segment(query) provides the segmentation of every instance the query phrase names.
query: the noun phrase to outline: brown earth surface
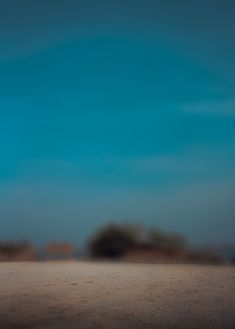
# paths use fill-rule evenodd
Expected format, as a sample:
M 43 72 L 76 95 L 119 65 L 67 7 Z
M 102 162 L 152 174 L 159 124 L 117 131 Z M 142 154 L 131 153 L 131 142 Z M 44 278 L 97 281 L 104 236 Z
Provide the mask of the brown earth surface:
M 149 265 L 76 262 L 26 262 L 24 263 L 0 263 L 0 329 L 7 329 L 116 329 L 159 329 L 163 328 L 202 329 L 235 329 L 235 267 L 226 266 L 160 265 Z

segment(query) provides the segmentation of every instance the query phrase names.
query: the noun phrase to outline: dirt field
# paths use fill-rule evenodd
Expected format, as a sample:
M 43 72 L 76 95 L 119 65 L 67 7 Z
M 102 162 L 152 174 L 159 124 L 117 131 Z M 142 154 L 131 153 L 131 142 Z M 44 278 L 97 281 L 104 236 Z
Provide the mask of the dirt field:
M 0 263 L 0 329 L 86 329 L 90 328 L 103 329 L 127 329 L 178 328 L 187 329 L 196 328 L 200 329 L 235 328 L 235 268 L 231 267 L 167 265 L 142 265 L 65 262 L 47 262 L 43 263 Z

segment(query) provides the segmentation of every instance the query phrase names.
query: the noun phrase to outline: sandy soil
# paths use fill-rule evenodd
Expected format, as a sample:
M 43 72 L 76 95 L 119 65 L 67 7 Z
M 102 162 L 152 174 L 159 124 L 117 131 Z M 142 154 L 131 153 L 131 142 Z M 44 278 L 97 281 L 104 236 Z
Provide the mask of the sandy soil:
M 231 267 L 167 265 L 146 265 L 87 263 L 78 262 L 62 263 L 47 262 L 43 263 L 0 263 L 0 329 L 7 329 L 101 329 L 132 329 L 172 328 L 199 329 L 235 328 L 235 268 Z

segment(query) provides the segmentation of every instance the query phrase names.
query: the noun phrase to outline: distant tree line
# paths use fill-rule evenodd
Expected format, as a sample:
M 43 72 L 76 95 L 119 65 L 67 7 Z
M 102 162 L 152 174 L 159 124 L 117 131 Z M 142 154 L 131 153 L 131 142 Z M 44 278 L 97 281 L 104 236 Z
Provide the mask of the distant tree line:
M 189 247 L 184 237 L 178 234 L 172 233 L 167 233 L 157 229 L 149 229 L 136 225 L 109 224 L 98 230 L 88 241 L 86 251 L 88 252 L 88 258 L 95 259 L 107 259 L 120 260 L 129 262 L 164 263 L 186 263 L 209 264 L 214 264 L 223 263 L 223 260 L 215 250 L 203 249 L 193 249 Z M 41 250 L 37 250 L 30 244 L 26 242 L 21 243 L 11 242 L 0 242 L 0 261 L 26 261 L 56 259 L 76 259 L 78 255 L 77 249 L 72 243 L 58 242 L 50 243 Z M 79 253 L 83 259 L 87 257 L 87 252 Z M 230 263 L 235 263 L 235 259 L 232 257 Z
M 91 239 L 88 244 L 88 249 L 91 256 L 95 258 L 112 258 L 116 259 L 121 257 L 131 251 L 136 249 L 151 250 L 157 250 L 168 254 L 177 252 L 182 249 L 186 246 L 186 242 L 184 238 L 180 235 L 176 234 L 172 234 L 165 233 L 159 230 L 153 229 L 147 230 L 134 225 L 126 225 L 110 224 L 99 230 L 96 233 Z

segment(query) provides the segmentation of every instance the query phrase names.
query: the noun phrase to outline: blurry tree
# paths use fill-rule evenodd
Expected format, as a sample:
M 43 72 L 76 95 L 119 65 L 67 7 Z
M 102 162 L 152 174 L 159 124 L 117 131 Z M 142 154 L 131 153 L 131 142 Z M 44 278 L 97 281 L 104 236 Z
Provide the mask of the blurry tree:
M 138 240 L 137 235 L 138 235 L 136 230 L 130 226 L 113 225 L 109 225 L 104 228 L 96 233 L 89 243 L 89 251 L 92 256 L 98 258 L 117 258 L 122 256 L 134 248 L 137 244 Z
M 149 238 L 150 242 L 153 246 L 155 248 L 162 251 L 171 252 L 177 252 L 185 247 L 186 243 L 184 238 L 181 236 L 177 234 L 165 234 L 158 230 L 151 230 L 149 233 Z
M 6 254 L 11 255 L 15 255 L 20 253 L 31 248 L 32 248 L 30 244 L 26 241 L 25 241 L 21 243 L 7 242 L 0 242 L 0 252 Z
M 162 249 L 161 250 L 166 248 L 167 242 L 165 234 L 163 234 L 160 230 L 154 229 L 149 231 L 149 241 L 151 245 L 155 248 L 160 249 L 158 250 Z

